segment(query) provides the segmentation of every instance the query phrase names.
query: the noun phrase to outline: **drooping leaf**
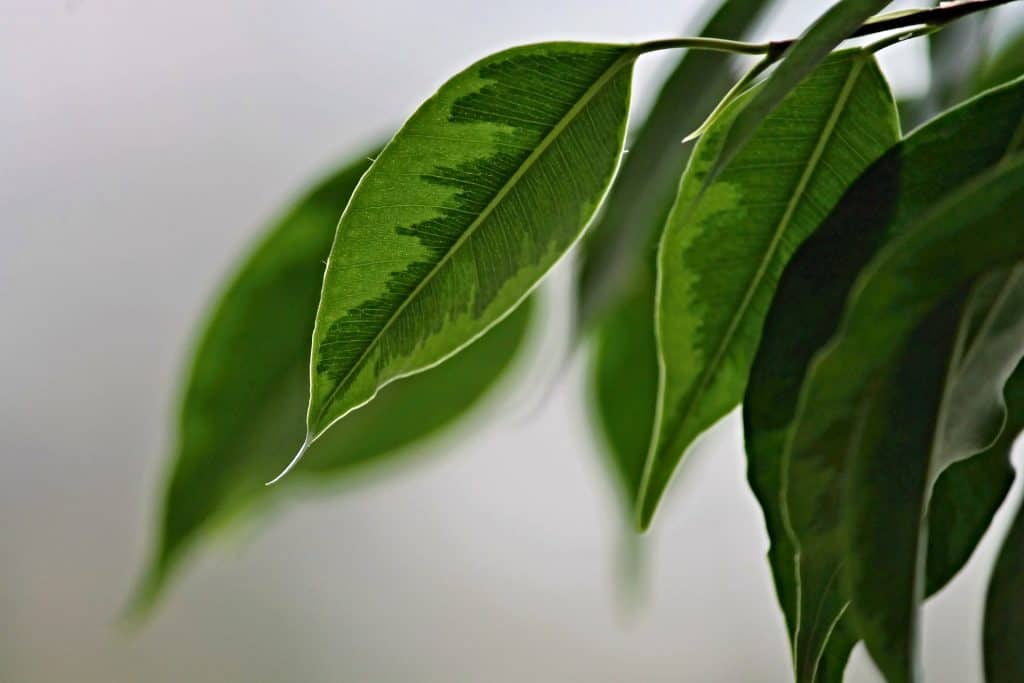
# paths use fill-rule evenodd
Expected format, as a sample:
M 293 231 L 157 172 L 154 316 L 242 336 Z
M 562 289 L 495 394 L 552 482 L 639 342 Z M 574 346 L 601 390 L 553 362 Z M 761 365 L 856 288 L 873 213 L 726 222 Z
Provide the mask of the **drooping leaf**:
M 723 170 L 740 150 L 754 135 L 765 119 L 807 75 L 811 73 L 829 54 L 841 42 L 852 35 L 866 20 L 889 4 L 892 0 L 840 0 L 819 17 L 787 50 L 774 72 L 767 78 L 765 84 L 737 115 L 722 144 L 720 156 L 712 168 L 711 179 Z
M 781 471 L 784 447 L 811 358 L 837 331 L 844 304 L 858 274 L 883 245 L 955 188 L 1003 160 L 1024 109 L 1024 83 L 1018 82 L 982 96 L 934 120 L 891 149 L 858 179 L 819 230 L 798 249 L 781 277 L 765 322 L 743 403 L 744 428 L 749 482 L 762 508 L 771 544 L 769 558 L 778 596 L 793 640 L 797 624 L 797 580 L 794 570 L 795 549 L 784 526 Z M 857 636 L 850 631 L 847 618 L 835 623 L 846 601 L 838 595 L 832 608 L 807 606 L 803 612 L 820 616 L 821 623 L 811 627 L 804 617 L 803 640 L 815 643 L 813 651 L 803 653 L 794 661 L 805 677 L 810 675 L 823 643 L 830 642 L 821 664 L 831 664 L 830 672 L 818 670 L 819 681 L 838 681 Z M 946 547 L 933 540 L 936 557 L 948 558 L 948 562 L 930 561 L 928 571 L 941 578 L 929 580 L 930 592 L 942 586 L 962 565 L 987 526 L 993 506 L 962 507 L 962 516 L 937 503 L 932 511 L 950 522 Z M 838 530 L 820 522 L 809 530 L 823 575 L 833 576 L 840 553 Z M 958 490 L 960 480 L 986 479 L 990 470 L 965 462 L 954 466 L 948 473 L 965 472 L 946 487 L 944 475 L 935 489 L 937 500 Z M 815 497 L 820 482 L 793 482 L 787 494 L 791 498 Z M 822 500 L 837 500 L 838 492 L 821 496 Z
M 659 254 L 659 296 L 657 328 L 662 370 L 656 435 L 645 464 L 637 510 L 639 525 L 646 527 L 677 464 L 694 439 L 740 402 L 760 334 L 761 325 L 780 273 L 794 250 L 823 220 L 849 183 L 899 138 L 895 107 L 886 83 L 870 53 L 852 50 L 836 53 L 789 95 L 744 149 L 707 189 L 703 188 L 735 115 L 757 91 L 739 99 L 712 125 L 696 147 L 663 236 Z
M 506 315 L 576 240 L 601 201 L 617 167 L 626 126 L 632 67 L 638 48 L 578 43 L 548 43 L 511 49 L 485 58 L 449 80 L 403 126 L 361 181 L 341 219 L 326 270 L 313 342 L 307 445 L 334 422 L 371 399 L 388 382 L 423 370 L 455 353 Z
M 1024 158 L 1012 158 L 953 193 L 909 228 L 891 240 L 858 278 L 844 312 L 839 333 L 815 356 L 800 394 L 797 415 L 783 460 L 784 495 L 787 501 L 787 525 L 797 549 L 799 599 L 797 657 L 820 651 L 836 615 L 842 615 L 845 600 L 834 548 L 842 547 L 844 516 L 843 483 L 847 478 L 847 452 L 864 433 L 859 431 L 880 377 L 897 363 L 913 333 L 937 307 L 984 273 L 1009 267 L 1024 256 L 1024 192 Z M 913 680 L 915 663 L 906 661 L 908 643 L 879 640 L 872 621 L 858 618 L 855 629 L 889 681 Z M 801 495 L 787 495 L 798 489 Z
M 629 149 L 600 216 L 589 230 L 582 246 L 577 287 L 577 309 L 578 327 L 585 332 L 604 311 L 616 305 L 620 291 L 632 289 L 631 281 L 637 268 L 648 268 L 647 248 L 656 238 L 656 233 L 664 224 L 693 144 L 679 142 L 700 124 L 729 89 L 734 79 L 729 54 L 701 50 L 687 50 L 663 85 L 645 121 L 629 144 Z M 720 38 L 741 38 L 773 0 L 723 0 L 699 35 Z
M 268 232 L 236 271 L 206 323 L 194 353 L 179 417 L 176 452 L 162 506 L 158 546 L 136 601 L 136 609 L 147 608 L 195 541 L 224 523 L 250 513 L 293 485 L 330 482 L 359 465 L 382 462 L 464 413 L 506 369 L 524 338 L 529 320 L 529 306 L 524 306 L 452 361 L 385 391 L 378 401 L 315 444 L 313 457 L 303 462 L 284 487 L 264 487 L 305 431 L 304 418 L 308 395 L 308 354 L 325 259 L 330 249 L 337 220 L 370 160 L 362 160 L 333 174 L 295 204 Z
M 986 598 L 983 634 L 984 669 L 987 683 L 1014 683 L 1024 679 L 1024 648 L 1020 647 L 1024 639 L 1024 506 L 1019 506 L 1014 520 L 1004 540 L 991 576 Z M 1008 455 L 1015 440 L 1024 430 L 1024 365 L 1021 365 L 1007 384 L 1006 392 L 1008 419 L 997 446 Z
M 928 37 L 928 47 L 931 81 L 927 98 L 929 115 L 933 115 L 958 103 L 971 93 L 971 87 L 980 66 L 985 59 L 990 27 L 990 15 L 980 12 L 950 23 Z
M 861 416 L 848 445 L 843 508 L 845 550 L 843 576 L 850 603 L 850 613 L 872 656 L 893 680 L 918 680 L 920 605 L 925 596 L 927 535 L 949 533 L 950 529 L 932 528 L 924 522 L 929 504 L 951 504 L 955 509 L 971 500 L 928 500 L 934 482 L 947 466 L 985 449 L 997 439 L 1004 420 L 1003 386 L 1024 353 L 1024 266 L 993 274 L 984 279 L 996 281 L 999 293 L 994 302 L 979 303 L 959 290 L 921 322 L 894 364 L 879 374 L 858 401 Z M 966 340 L 971 310 L 981 305 L 984 322 L 970 343 Z M 997 471 L 996 488 L 1004 489 L 1005 471 L 1002 465 Z
M 593 408 L 603 436 L 611 470 L 616 475 L 627 513 L 633 510 L 650 438 L 656 403 L 658 380 L 657 351 L 655 344 L 653 310 L 653 273 L 638 273 L 632 296 L 622 297 L 619 304 L 606 315 L 598 330 L 593 358 L 591 394 L 594 400 Z
M 729 88 L 732 77 L 729 58 L 719 53 L 689 50 L 666 81 L 624 161 L 601 214 L 583 242 L 577 288 L 577 326 L 581 333 L 593 329 L 595 345 L 589 358 L 594 422 L 603 438 L 609 466 L 617 480 L 628 514 L 632 514 L 644 460 L 650 441 L 656 403 L 658 363 L 654 335 L 655 266 L 658 230 L 663 226 L 678 187 L 678 181 L 693 145 L 679 141 L 699 124 Z M 726 38 L 740 38 L 770 0 L 725 0 L 704 28 L 701 35 Z

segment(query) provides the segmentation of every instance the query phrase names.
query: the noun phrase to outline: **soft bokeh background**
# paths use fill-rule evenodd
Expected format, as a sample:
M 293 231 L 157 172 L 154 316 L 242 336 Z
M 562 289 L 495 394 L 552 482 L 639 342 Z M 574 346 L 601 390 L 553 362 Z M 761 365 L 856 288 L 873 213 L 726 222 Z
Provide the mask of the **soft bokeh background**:
M 739 422 L 735 414 L 698 444 L 647 540 L 647 585 L 641 598 L 630 600 L 619 586 L 619 509 L 586 423 L 580 361 L 573 365 L 544 404 L 522 381 L 488 403 L 453 441 L 434 442 L 412 468 L 356 481 L 333 496 L 300 502 L 223 544 L 205 547 L 179 577 L 151 621 L 131 632 L 117 620 L 150 545 L 179 374 L 194 327 L 217 283 L 255 233 L 302 185 L 398 123 L 449 74 L 490 51 L 518 43 L 557 38 L 629 40 L 669 36 L 696 25 L 700 2 L 393 0 L 284 3 L 265 1 L 179 2 L 0 0 L 0 606 L 0 681 L 197 681 L 786 681 L 788 663 L 783 625 L 771 591 L 760 515 L 745 483 Z M 979 613 L 989 564 L 1005 521 L 1004 512 L 965 572 L 928 607 L 925 650 L 930 681 L 980 681 Z M 920 44 L 890 49 L 882 60 L 899 93 L 920 91 L 928 78 Z M 555 296 L 549 308 L 550 330 L 522 374 L 541 385 L 557 349 L 566 302 Z M 791 0 L 770 15 L 758 34 L 776 38 L 796 33 L 823 3 Z M 668 62 L 652 55 L 640 67 L 640 107 Z M 857 649 L 849 679 L 877 681 L 865 654 Z

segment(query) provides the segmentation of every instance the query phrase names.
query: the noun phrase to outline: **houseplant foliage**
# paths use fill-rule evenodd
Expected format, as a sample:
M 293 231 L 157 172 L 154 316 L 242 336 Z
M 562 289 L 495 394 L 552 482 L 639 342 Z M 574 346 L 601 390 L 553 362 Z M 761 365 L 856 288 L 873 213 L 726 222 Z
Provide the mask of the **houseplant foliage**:
M 1013 0 L 968 0 L 880 15 L 887 1 L 844 0 L 831 6 L 795 40 L 742 42 L 770 0 L 726 0 L 712 12 L 701 36 L 632 44 L 545 43 L 504 50 L 481 60 L 445 82 L 384 145 L 330 174 L 271 227 L 226 285 L 199 338 L 187 377 L 160 524 L 160 542 L 134 604 L 148 608 L 196 539 L 304 484 L 322 483 L 397 457 L 466 413 L 515 361 L 531 330 L 537 283 L 579 240 L 574 336 L 588 351 L 592 411 L 629 519 L 639 532 L 656 522 L 656 509 L 692 444 L 726 414 L 741 406 L 750 486 L 764 514 L 772 576 L 790 640 L 795 681 L 841 681 L 851 648 L 861 641 L 888 682 L 918 681 L 921 604 L 962 569 L 1008 495 L 1014 477 L 1009 455 L 1024 420 L 1024 37 L 1010 37 L 1000 49 L 980 49 L 992 10 Z M 982 636 L 988 681 L 1024 681 L 1024 513 L 1019 513 L 993 570 Z M 876 53 L 906 39 L 928 40 L 933 88 L 915 101 L 896 103 Z M 624 156 L 633 66 L 647 52 L 684 51 Z

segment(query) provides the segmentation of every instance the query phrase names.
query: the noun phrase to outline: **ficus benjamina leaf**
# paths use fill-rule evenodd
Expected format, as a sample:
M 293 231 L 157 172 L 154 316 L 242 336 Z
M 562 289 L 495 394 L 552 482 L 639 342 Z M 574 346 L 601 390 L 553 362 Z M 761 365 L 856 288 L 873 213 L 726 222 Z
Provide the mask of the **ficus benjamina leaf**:
M 785 445 L 795 417 L 798 398 L 812 358 L 837 331 L 845 302 L 858 275 L 885 243 L 905 230 L 951 191 L 989 170 L 1006 157 L 1024 109 L 1024 83 L 1018 81 L 973 100 L 937 118 L 895 146 L 857 180 L 818 231 L 799 248 L 782 275 L 767 317 L 743 402 L 744 431 L 750 484 L 763 510 L 771 544 L 769 558 L 777 592 L 795 648 L 795 664 L 801 680 L 838 681 L 856 637 L 847 618 L 839 619 L 846 603 L 840 583 L 834 581 L 842 550 L 838 521 L 833 514 L 809 518 L 807 529 L 785 529 L 782 469 Z M 956 464 L 937 482 L 931 514 L 936 526 L 946 529 L 931 536 L 928 593 L 943 586 L 968 558 L 1006 491 L 1005 467 L 995 457 Z M 820 494 L 821 480 L 800 480 L 792 470 L 785 493 L 788 502 L 806 507 L 835 506 L 840 490 Z M 966 481 L 992 481 L 977 497 L 980 504 L 959 506 L 955 495 Z M 801 572 L 813 574 L 799 601 L 800 582 L 795 572 L 796 548 L 789 535 L 794 532 L 810 548 L 801 560 Z M 829 481 L 838 487 L 842 478 Z
M 844 310 L 838 334 L 816 355 L 808 371 L 784 454 L 782 468 L 785 522 L 796 548 L 798 580 L 797 662 L 813 662 L 847 603 L 839 575 L 849 507 L 845 506 L 844 488 L 858 465 L 848 466 L 846 454 L 864 452 L 855 440 L 875 435 L 870 429 L 873 393 L 906 351 L 917 327 L 931 323 L 930 313 L 955 300 L 961 290 L 988 272 L 1013 266 L 1024 254 L 1024 173 L 1024 158 L 1012 157 L 949 195 L 905 230 L 891 239 L 858 277 Z M 869 619 L 857 617 L 856 633 L 864 638 L 870 654 L 891 682 L 916 680 L 915 646 L 903 637 L 883 638 L 885 615 L 872 614 Z M 913 491 L 918 482 L 910 481 L 907 486 Z
M 817 67 L 837 45 L 850 36 L 868 19 L 889 4 L 892 0 L 841 0 L 830 7 L 787 49 L 780 63 L 753 97 L 747 100 L 742 110 L 737 113 L 721 144 L 720 154 L 712 166 L 708 177 L 711 181 L 732 161 L 732 157 L 744 147 L 769 115 L 801 81 Z
M 689 49 L 663 85 L 647 118 L 633 140 L 602 211 L 582 243 L 577 284 L 577 334 L 593 333 L 594 349 L 589 358 L 594 421 L 603 441 L 603 449 L 629 516 L 632 512 L 651 435 L 657 390 L 658 362 L 654 336 L 655 262 L 658 231 L 664 224 L 693 143 L 679 143 L 726 93 L 733 78 L 730 56 Z M 731 38 L 740 37 L 771 2 L 767 0 L 725 0 L 707 23 L 701 35 Z
M 677 464 L 696 437 L 740 403 L 758 342 L 762 322 L 781 270 L 800 242 L 813 232 L 850 183 L 899 137 L 895 103 L 871 53 L 859 50 L 837 52 L 817 68 L 768 117 L 752 139 L 709 186 L 705 186 L 735 116 L 758 91 L 741 96 L 714 121 L 695 148 L 661 240 L 658 267 L 657 337 L 661 365 L 656 423 L 637 498 L 637 523 L 646 528 Z
M 313 338 L 310 400 L 307 418 L 307 446 L 334 422 L 371 399 L 386 383 L 428 368 L 455 353 L 507 315 L 576 240 L 602 200 L 617 167 L 625 134 L 633 62 L 639 52 L 637 47 L 574 43 L 546 43 L 507 50 L 483 59 L 449 80 L 410 117 L 360 182 L 342 216 L 328 261 Z
M 159 595 L 172 571 L 198 539 L 223 524 L 249 514 L 294 486 L 331 483 L 359 467 L 388 461 L 405 448 L 450 423 L 473 405 L 508 367 L 524 339 L 530 320 L 530 307 L 526 304 L 456 358 L 415 378 L 388 388 L 374 405 L 357 414 L 315 445 L 313 454 L 281 488 L 263 486 L 304 433 L 304 415 L 308 397 L 308 352 L 325 259 L 330 247 L 338 217 L 370 161 L 365 157 L 329 176 L 298 202 L 264 235 L 227 284 L 199 337 L 186 382 L 179 418 L 176 449 L 164 495 L 158 545 L 132 609 L 146 610 Z
M 582 242 L 577 283 L 577 326 L 580 333 L 586 333 L 609 308 L 616 307 L 621 292 L 632 297 L 637 270 L 650 268 L 649 248 L 671 209 L 678 183 L 694 144 L 679 142 L 695 129 L 728 91 L 734 80 L 732 55 L 692 49 L 686 51 L 664 83 L 643 123 L 631 138 L 627 155 L 600 214 Z M 724 0 L 699 33 L 704 37 L 741 38 L 772 3 L 772 0 Z M 649 307 L 653 307 L 653 283 Z

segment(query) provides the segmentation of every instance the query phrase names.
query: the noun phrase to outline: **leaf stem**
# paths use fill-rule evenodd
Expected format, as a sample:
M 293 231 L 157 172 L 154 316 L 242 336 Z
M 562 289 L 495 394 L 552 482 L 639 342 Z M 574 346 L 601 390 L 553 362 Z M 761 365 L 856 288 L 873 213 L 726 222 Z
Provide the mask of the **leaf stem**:
M 935 7 L 895 12 L 875 17 L 867 21 L 851 34 L 849 38 L 866 36 L 894 30 L 921 27 L 938 27 L 971 14 L 1015 2 L 1019 0 L 955 0 Z M 758 43 L 702 37 L 683 37 L 652 41 L 636 45 L 637 55 L 660 50 L 683 48 L 730 52 L 740 54 L 764 54 L 772 62 L 778 60 L 787 49 L 799 39 L 791 39 Z M 901 34 L 900 40 L 924 34 L 915 31 Z

